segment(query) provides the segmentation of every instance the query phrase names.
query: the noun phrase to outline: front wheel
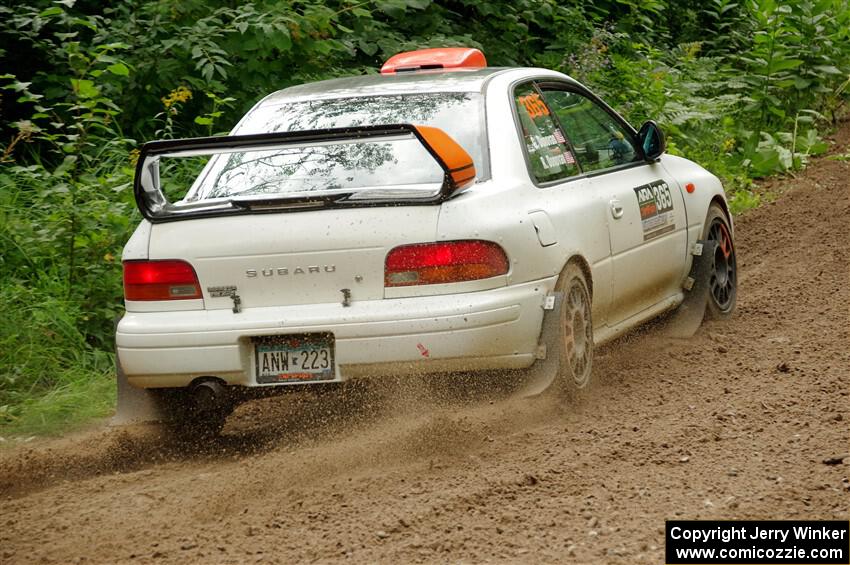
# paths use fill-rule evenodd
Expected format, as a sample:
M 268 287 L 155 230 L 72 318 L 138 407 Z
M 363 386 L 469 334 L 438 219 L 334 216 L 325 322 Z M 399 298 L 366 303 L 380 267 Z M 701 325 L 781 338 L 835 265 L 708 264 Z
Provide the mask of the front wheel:
M 709 274 L 709 295 L 707 311 L 708 318 L 721 319 L 728 318 L 735 308 L 737 296 L 737 266 L 735 248 L 730 224 L 726 215 L 720 206 L 713 204 L 709 208 L 702 240 L 715 242 L 716 244 Z
M 563 299 L 560 315 L 560 326 L 562 343 L 559 373 L 559 379 L 564 390 L 571 397 L 586 388 L 591 379 L 594 349 L 591 310 L 591 296 L 586 276 L 578 265 L 571 263 L 564 269 L 558 282 L 556 290 L 563 293 Z

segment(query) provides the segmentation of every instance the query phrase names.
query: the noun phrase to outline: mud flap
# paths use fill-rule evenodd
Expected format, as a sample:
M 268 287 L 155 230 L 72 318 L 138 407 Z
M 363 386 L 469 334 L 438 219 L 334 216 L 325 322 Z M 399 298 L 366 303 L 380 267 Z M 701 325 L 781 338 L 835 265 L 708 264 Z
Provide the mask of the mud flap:
M 134 387 L 129 383 L 116 354 L 117 405 L 115 414 L 111 420 L 109 425 L 116 426 L 153 422 L 161 422 L 166 420 L 166 416 L 158 403 L 154 393 L 148 390 Z
M 164 420 L 165 416 L 160 407 L 154 394 L 146 389 L 137 388 L 130 385 L 120 363 L 116 347 L 115 358 L 117 393 L 117 402 L 115 414 L 109 424 L 115 426 L 126 425 L 149 422 L 159 422 Z M 114 321 L 114 328 L 117 329 L 120 317 Z
M 689 338 L 693 336 L 701 325 L 705 316 L 710 290 L 710 273 L 714 266 L 714 256 L 718 243 L 714 241 L 702 241 L 702 254 L 694 257 L 690 277 L 694 282 L 693 286 L 687 291 L 683 302 L 678 308 L 664 323 L 660 330 L 665 337 L 682 338 Z
M 540 395 L 552 386 L 559 374 L 560 362 L 563 345 L 560 333 L 561 310 L 564 298 L 564 292 L 555 292 L 554 297 L 554 306 L 551 310 L 547 310 L 544 315 L 539 343 L 545 347 L 545 358 L 537 360 L 529 369 L 525 370 L 522 378 L 523 382 L 516 393 L 522 397 L 531 397 Z

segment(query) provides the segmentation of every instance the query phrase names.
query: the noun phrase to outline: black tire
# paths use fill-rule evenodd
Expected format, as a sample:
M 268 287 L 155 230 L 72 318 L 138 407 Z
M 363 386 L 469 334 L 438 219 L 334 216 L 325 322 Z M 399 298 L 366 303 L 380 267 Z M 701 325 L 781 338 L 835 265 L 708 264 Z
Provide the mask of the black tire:
M 592 373 L 594 349 L 591 310 L 591 295 L 586 277 L 582 269 L 576 263 L 570 263 L 562 272 L 555 290 L 563 293 L 560 328 L 562 345 L 561 349 L 559 373 L 560 388 L 571 398 L 576 398 L 586 389 L 591 379 Z
M 725 319 L 731 316 L 736 306 L 738 274 L 735 248 L 730 223 L 723 209 L 714 202 L 709 208 L 703 232 L 703 241 L 715 241 L 717 244 L 709 273 L 709 294 L 706 315 L 709 319 Z
M 164 417 L 164 423 L 172 435 L 178 440 L 190 442 L 213 439 L 219 435 L 234 407 L 231 403 L 226 402 L 215 406 L 204 406 L 191 394 L 190 389 L 162 389 L 156 391 L 156 400 L 160 410 Z

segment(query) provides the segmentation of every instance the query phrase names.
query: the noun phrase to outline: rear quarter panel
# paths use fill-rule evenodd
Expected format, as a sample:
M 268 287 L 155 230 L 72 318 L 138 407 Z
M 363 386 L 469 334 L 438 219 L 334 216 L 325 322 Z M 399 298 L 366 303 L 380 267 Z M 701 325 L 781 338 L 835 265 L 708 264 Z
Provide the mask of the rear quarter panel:
M 610 251 L 606 222 L 588 213 L 593 196 L 583 191 L 585 181 L 581 178 L 562 185 L 539 188 L 531 182 L 513 115 L 511 92 L 514 83 L 532 76 L 564 76 L 550 71 L 524 70 L 497 75 L 488 84 L 486 93 L 487 123 L 492 179 L 443 204 L 436 233 L 441 240 L 476 238 L 496 241 L 504 247 L 511 263 L 508 285 L 548 278 L 551 286 L 570 258 L 579 256 L 590 266 L 594 293 L 593 312 L 595 320 L 604 322 L 610 294 Z M 544 247 L 539 241 L 529 213 L 544 210 L 554 225 L 557 243 Z
M 150 237 L 151 236 L 152 224 L 146 220 L 142 220 L 125 245 L 122 252 L 122 261 L 135 260 L 144 260 L 148 258 Z

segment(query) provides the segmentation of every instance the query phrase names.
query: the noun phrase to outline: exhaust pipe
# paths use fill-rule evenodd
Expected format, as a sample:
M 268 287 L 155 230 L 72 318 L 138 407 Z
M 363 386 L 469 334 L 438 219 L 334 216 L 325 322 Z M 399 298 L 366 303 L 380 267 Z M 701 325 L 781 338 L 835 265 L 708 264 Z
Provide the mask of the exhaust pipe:
M 189 396 L 192 406 L 194 412 L 201 414 L 218 411 L 229 404 L 229 395 L 227 389 L 222 385 L 220 381 L 212 379 L 208 379 L 197 382 L 190 387 Z

